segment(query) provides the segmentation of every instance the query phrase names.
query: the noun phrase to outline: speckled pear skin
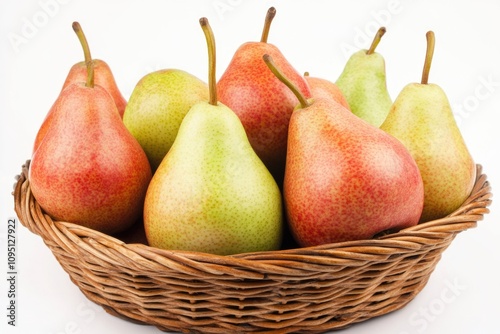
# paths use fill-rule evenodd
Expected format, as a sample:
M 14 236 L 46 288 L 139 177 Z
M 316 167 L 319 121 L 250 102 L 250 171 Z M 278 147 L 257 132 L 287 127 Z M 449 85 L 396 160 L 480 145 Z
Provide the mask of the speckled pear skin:
M 175 140 L 179 127 L 185 115 L 194 104 L 201 101 L 207 101 L 209 97 L 208 85 L 196 77 L 184 71 L 175 69 L 164 69 L 147 74 L 138 82 L 131 95 L 123 117 L 124 124 L 139 142 L 148 156 L 153 172 L 157 168 Z
M 250 142 L 257 154 L 275 177 L 278 183 L 282 184 L 285 162 L 289 120 L 294 108 L 299 102 L 295 95 L 269 69 L 262 58 L 264 54 L 269 54 L 283 73 L 301 92 L 307 98 L 311 97 L 308 85 L 304 78 L 288 61 L 279 49 L 271 43 L 255 42 L 248 42 L 241 45 L 236 51 L 229 64 L 217 83 L 218 99 L 236 113 L 240 119 L 245 129 Z
M 61 94 L 54 104 L 51 125 L 31 160 L 29 175 L 31 190 L 38 203 L 53 219 L 79 224 L 106 233 L 111 234 L 123 231 L 141 218 L 145 194 L 152 175 L 148 160 L 140 145 L 125 127 L 109 94 L 105 89 L 97 85 L 90 89 L 82 83 L 69 85 Z
M 383 57 L 378 53 L 375 52 L 369 55 L 366 54 L 367 50 L 360 50 L 352 55 L 347 62 L 342 72 L 336 82 L 335 82 L 344 95 L 349 104 L 350 110 L 356 115 L 374 126 L 379 127 L 385 119 L 392 105 L 392 100 L 388 92 L 386 82 L 385 62 Z
M 291 116 L 284 186 L 284 196 L 286 212 L 291 231 L 299 245 L 304 247 L 330 243 L 372 238 L 377 234 L 388 230 L 394 231 L 417 224 L 423 207 L 423 183 L 417 165 L 406 148 L 398 140 L 379 129 L 363 121 L 339 104 L 328 99 L 314 99 L 310 107 L 296 110 Z
M 127 102 L 118 87 L 110 67 L 105 61 L 98 59 L 92 60 L 94 67 L 94 79 L 96 84 L 106 89 L 115 102 L 118 111 L 121 117 L 123 117 Z M 87 64 L 83 61 L 77 63 L 72 66 L 64 82 L 62 90 L 63 90 L 72 83 L 85 82 L 87 78 Z
M 203 101 L 193 106 L 183 120 L 176 140 L 154 175 L 147 192 L 144 211 L 144 221 L 147 238 L 151 246 L 166 249 L 195 251 L 223 255 L 256 251 L 277 250 L 281 245 L 283 223 L 282 202 L 280 191 L 271 174 L 252 149 L 240 120 L 230 109 L 220 103 L 217 107 Z
M 381 129 L 399 139 L 408 149 L 418 165 L 423 179 L 425 199 L 421 221 L 423 222 L 444 217 L 460 207 L 471 192 L 475 181 L 476 173 L 475 164 L 457 125 L 455 120 L 447 97 L 442 89 L 438 85 L 413 83 L 404 87 L 396 99 Z
M 95 84 L 104 88 L 112 97 L 116 105 L 120 117 L 123 117 L 127 102 L 121 93 L 117 85 L 112 72 L 109 66 L 105 61 L 97 59 L 92 60 L 94 67 L 94 80 Z M 86 82 L 87 78 L 87 67 L 85 62 L 78 62 L 72 66 L 64 82 L 61 92 L 70 85 L 76 83 Z M 51 107 L 37 133 L 34 143 L 32 152 L 34 153 L 40 144 L 49 128 L 50 128 L 53 117 L 53 107 Z

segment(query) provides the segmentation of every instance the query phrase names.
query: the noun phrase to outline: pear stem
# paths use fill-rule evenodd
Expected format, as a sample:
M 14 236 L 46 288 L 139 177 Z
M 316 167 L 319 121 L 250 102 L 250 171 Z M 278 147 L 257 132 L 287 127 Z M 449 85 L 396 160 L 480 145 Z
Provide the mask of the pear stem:
M 217 104 L 216 74 L 216 55 L 215 38 L 212 30 L 206 17 L 202 17 L 199 21 L 205 35 L 208 51 L 209 64 L 208 73 L 209 99 L 209 104 L 216 106 Z
M 90 61 L 86 63 L 87 69 L 87 78 L 85 86 L 89 88 L 94 88 L 94 62 L 92 61 Z
M 299 101 L 302 108 L 306 108 L 310 106 L 310 104 L 304 96 L 299 90 L 296 85 L 295 85 L 284 75 L 280 69 L 278 69 L 275 63 L 270 55 L 267 54 L 263 55 L 263 59 L 267 66 L 278 79 L 282 82 L 292 91 Z
M 366 54 L 369 55 L 373 54 L 380 41 L 382 37 L 386 32 L 386 28 L 384 27 L 380 27 L 375 36 L 370 47 L 367 51 Z
M 265 43 L 267 43 L 269 33 L 271 24 L 273 19 L 274 18 L 276 13 L 276 9 L 274 7 L 270 7 L 267 12 L 265 20 L 264 27 L 262 33 L 260 42 Z
M 425 60 L 422 75 L 421 84 L 428 84 L 428 79 L 434 52 L 435 42 L 435 36 L 433 31 L 428 31 L 426 34 L 427 43 L 427 47 Z
M 72 27 L 78 38 L 80 42 L 83 49 L 85 62 L 86 63 L 93 60 L 92 59 L 89 46 L 81 25 L 77 22 L 73 22 Z

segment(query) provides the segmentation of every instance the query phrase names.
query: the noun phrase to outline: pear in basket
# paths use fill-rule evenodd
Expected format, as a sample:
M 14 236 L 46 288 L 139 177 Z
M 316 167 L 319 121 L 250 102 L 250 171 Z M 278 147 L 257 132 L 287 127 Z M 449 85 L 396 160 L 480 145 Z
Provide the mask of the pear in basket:
M 292 233 L 298 243 L 303 247 L 338 242 L 362 239 L 369 239 L 382 232 L 393 231 L 418 224 L 423 205 L 423 183 L 417 165 L 406 148 L 396 139 L 378 128 L 359 118 L 343 106 L 332 99 L 317 98 L 305 99 L 272 62 L 272 58 L 266 55 L 264 59 L 273 72 L 297 94 L 300 104 L 291 116 L 290 124 L 284 186 L 284 196 L 286 212 Z
M 377 32 L 369 49 L 364 49 L 355 53 L 350 57 L 336 83 L 349 103 L 350 109 L 354 114 L 363 119 L 374 126 L 379 127 L 385 119 L 392 104 L 391 98 L 387 89 L 386 80 L 385 62 L 383 57 L 380 53 L 374 52 L 376 48 L 386 31 L 385 27 L 381 27 Z
M 269 27 L 276 13 L 275 7 L 270 7 L 267 13 L 260 42 L 245 42 L 236 50 L 230 62 L 217 83 L 219 101 L 231 108 L 239 117 L 246 131 L 248 137 L 253 148 L 281 186 L 283 180 L 286 152 L 288 125 L 292 110 L 298 102 L 296 98 L 269 70 L 262 60 L 262 56 L 267 53 L 271 55 L 294 84 L 298 86 L 302 93 L 309 97 L 310 93 L 307 83 L 301 75 L 286 58 L 276 45 L 268 42 Z
M 122 119 L 127 128 L 142 146 L 148 158 L 153 171 L 155 171 L 172 145 L 177 135 L 181 122 L 189 110 L 195 103 L 208 100 L 208 87 L 206 83 L 190 73 L 177 69 L 161 69 L 147 74 L 138 81 L 130 97 Z
M 408 148 L 418 165 L 423 179 L 425 199 L 421 222 L 442 218 L 460 207 L 469 195 L 475 183 L 476 167 L 454 118 L 451 107 L 446 95 L 440 86 L 427 82 L 433 55 L 435 40 L 434 33 L 430 31 L 426 34 L 428 43 L 421 83 L 411 83 L 405 86 L 397 97 L 381 129 L 396 137 Z
M 146 156 L 139 144 L 125 127 L 110 94 L 102 87 L 94 84 L 93 62 L 88 62 L 88 77 L 86 82 L 74 83 L 64 89 L 54 104 L 53 109 L 52 123 L 32 158 L 29 177 L 33 195 L 44 211 L 54 219 L 82 225 L 109 234 L 125 230 L 141 217 L 144 198 L 151 176 L 151 169 Z
M 69 72 L 63 85 L 63 89 L 72 83 L 85 81 L 87 76 L 87 69 L 86 64 L 90 61 L 94 61 L 94 79 L 96 84 L 105 88 L 112 97 L 119 113 L 123 118 L 124 111 L 127 103 L 126 99 L 122 96 L 110 67 L 104 60 L 98 59 L 92 59 L 89 46 L 80 24 L 77 22 L 73 22 L 72 26 L 80 41 L 84 52 L 84 60 L 73 65 Z
M 87 62 L 93 62 L 94 70 L 94 83 L 106 89 L 113 99 L 116 105 L 118 112 L 122 117 L 127 103 L 125 99 L 122 95 L 117 85 L 112 72 L 109 66 L 105 61 L 98 59 L 92 59 L 90 49 L 85 35 L 79 23 L 77 22 L 73 22 L 72 26 L 83 48 L 85 60 L 77 63 L 72 66 L 66 78 L 61 91 L 62 92 L 65 88 L 73 83 L 81 82 L 85 82 L 87 78 Z M 33 146 L 33 153 L 35 152 L 46 133 L 50 127 L 53 115 L 53 106 L 47 114 L 42 125 L 38 131 Z
M 281 246 L 283 218 L 281 193 L 273 177 L 251 147 L 243 126 L 236 114 L 228 107 L 217 101 L 215 78 L 215 42 L 207 18 L 201 18 L 200 23 L 206 36 L 209 53 L 209 86 L 210 98 L 209 102 L 200 102 L 194 105 L 184 117 L 173 145 L 156 171 L 147 192 L 144 208 L 144 223 L 147 238 L 150 246 L 165 249 L 195 251 L 223 255 L 256 251 L 276 250 Z

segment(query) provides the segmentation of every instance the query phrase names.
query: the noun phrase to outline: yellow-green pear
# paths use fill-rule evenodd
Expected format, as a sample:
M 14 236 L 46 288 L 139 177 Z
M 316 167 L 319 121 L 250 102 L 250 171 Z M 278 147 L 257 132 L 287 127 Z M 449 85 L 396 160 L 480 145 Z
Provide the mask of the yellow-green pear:
M 382 55 L 374 51 L 386 31 L 385 27 L 381 27 L 378 31 L 369 49 L 364 49 L 357 52 L 352 55 L 347 62 L 341 74 L 335 83 L 342 92 L 348 103 L 351 111 L 360 118 L 377 127 L 381 125 L 386 117 L 392 104 L 392 100 L 387 89 L 386 78 L 385 61 Z
M 150 246 L 166 249 L 196 251 L 222 255 L 258 251 L 276 250 L 281 246 L 283 218 L 281 193 L 273 177 L 251 147 L 243 126 L 236 114 L 228 107 L 217 101 L 215 74 L 215 44 L 212 31 L 206 18 L 201 18 L 200 23 L 206 36 L 209 53 L 209 85 L 210 101 L 194 104 L 183 120 L 174 143 L 156 171 L 147 191 L 144 209 L 144 222 L 147 239 Z
M 414 158 L 420 170 L 424 184 L 424 207 L 420 221 L 423 222 L 444 217 L 460 207 L 472 190 L 475 180 L 476 166 L 466 145 L 454 118 L 451 107 L 446 95 L 441 87 L 427 82 L 434 49 L 434 34 L 431 30 L 427 34 L 427 47 L 426 58 L 421 83 L 411 83 L 404 87 L 396 99 L 381 129 L 398 138 L 408 149 Z
M 144 75 L 136 85 L 130 97 L 123 116 L 123 121 L 126 127 L 137 140 L 145 151 L 153 171 L 156 169 L 174 142 L 180 125 L 185 115 L 194 104 L 208 99 L 208 87 L 206 83 L 190 73 L 177 69 L 163 69 Z

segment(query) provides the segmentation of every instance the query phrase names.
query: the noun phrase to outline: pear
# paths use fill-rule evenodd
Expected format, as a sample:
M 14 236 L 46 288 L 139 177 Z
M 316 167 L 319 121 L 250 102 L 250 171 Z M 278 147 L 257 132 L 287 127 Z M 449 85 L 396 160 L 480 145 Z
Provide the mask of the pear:
M 275 7 L 270 7 L 267 13 L 260 42 L 248 42 L 241 45 L 234 54 L 229 64 L 217 83 L 219 101 L 231 108 L 238 116 L 242 122 L 253 148 L 280 184 L 283 180 L 289 119 L 298 100 L 291 91 L 272 74 L 262 60 L 264 54 L 270 54 L 279 65 L 282 70 L 299 88 L 304 95 L 310 97 L 310 92 L 306 81 L 295 69 L 276 46 L 267 42 L 271 23 L 276 13 Z
M 116 105 L 118 113 L 122 116 L 127 102 L 121 93 L 117 85 L 112 72 L 109 66 L 105 61 L 98 59 L 92 59 L 90 49 L 86 38 L 81 26 L 78 22 L 73 22 L 72 27 L 80 42 L 84 52 L 84 56 L 85 60 L 77 63 L 72 66 L 66 78 L 60 93 L 67 87 L 73 83 L 85 82 L 87 79 L 87 62 L 93 62 L 94 72 L 94 83 L 106 89 L 113 99 Z M 33 149 L 33 153 L 34 153 L 43 139 L 50 126 L 52 118 L 52 106 L 44 120 L 35 138 Z
M 385 27 L 381 27 L 376 34 L 372 43 L 368 50 L 364 49 L 355 53 L 350 57 L 336 82 L 336 84 L 343 93 L 349 104 L 351 112 L 374 126 L 379 127 L 385 119 L 392 105 L 392 101 L 387 89 L 386 79 L 385 62 L 381 54 L 374 52 L 386 30 Z
M 196 251 L 224 255 L 247 252 L 279 249 L 281 243 L 283 223 L 282 200 L 278 186 L 270 173 L 252 148 L 241 122 L 235 113 L 228 107 L 217 101 L 217 94 L 215 76 L 215 43 L 212 30 L 206 18 L 201 18 L 200 23 L 205 34 L 209 55 L 209 101 L 200 102 L 194 105 L 183 119 L 174 143 L 156 171 L 148 188 L 144 206 L 144 225 L 149 245 L 157 248 Z
M 37 132 L 33 145 L 32 151 L 32 155 L 34 154 L 40 145 L 40 144 L 43 140 L 44 139 L 47 132 L 49 130 L 53 120 L 55 111 L 55 105 L 53 104 L 47 113 L 40 127 Z
M 98 59 L 92 59 L 90 49 L 86 38 L 80 24 L 77 22 L 73 22 L 72 26 L 79 39 L 84 52 L 84 61 L 74 64 L 70 70 L 63 85 L 63 89 L 72 83 L 86 81 L 87 73 L 87 68 L 86 64 L 90 61 L 94 62 L 94 79 L 96 84 L 106 89 L 113 99 L 119 113 L 122 118 L 127 102 L 121 93 L 118 87 L 110 67 L 105 61 Z
M 272 58 L 266 55 L 265 61 L 277 76 L 289 85 L 290 89 L 296 93 L 300 103 L 290 118 L 290 124 L 284 184 L 284 197 L 286 212 L 291 231 L 298 244 L 303 247 L 361 239 L 369 239 L 381 233 L 391 232 L 417 224 L 423 207 L 423 183 L 416 163 L 406 148 L 398 140 L 376 127 L 362 120 L 338 103 L 330 99 L 320 98 L 305 99 L 272 62 Z
M 474 185 L 476 173 L 476 166 L 457 125 L 448 99 L 442 88 L 436 84 L 428 83 L 428 78 L 434 50 L 435 38 L 433 31 L 427 32 L 427 49 L 421 83 L 411 83 L 405 86 L 395 100 L 386 119 L 380 128 L 399 139 L 408 149 L 416 161 L 423 179 L 425 199 L 421 222 L 442 218 L 459 208 L 469 195 Z
M 309 72 L 305 72 L 304 76 L 309 86 L 312 97 L 317 98 L 328 98 L 339 103 L 346 108 L 350 109 L 349 105 L 347 101 L 342 92 L 335 83 L 326 79 L 318 77 L 313 77 L 309 75 Z
M 29 177 L 32 193 L 42 208 L 54 219 L 82 225 L 109 234 L 117 233 L 125 230 L 141 217 L 145 194 L 152 175 L 146 155 L 138 143 L 125 127 L 110 94 L 102 87 L 94 83 L 93 62 L 87 62 L 89 76 L 86 82 L 72 84 L 65 88 L 54 103 L 53 109 L 52 124 L 32 158 Z
M 177 69 L 163 69 L 144 75 L 136 85 L 130 97 L 123 117 L 123 121 L 126 127 L 138 141 L 146 152 L 152 169 L 155 171 L 172 145 L 175 139 L 182 120 L 189 110 L 195 103 L 208 100 L 208 85 L 204 82 L 190 73 Z

